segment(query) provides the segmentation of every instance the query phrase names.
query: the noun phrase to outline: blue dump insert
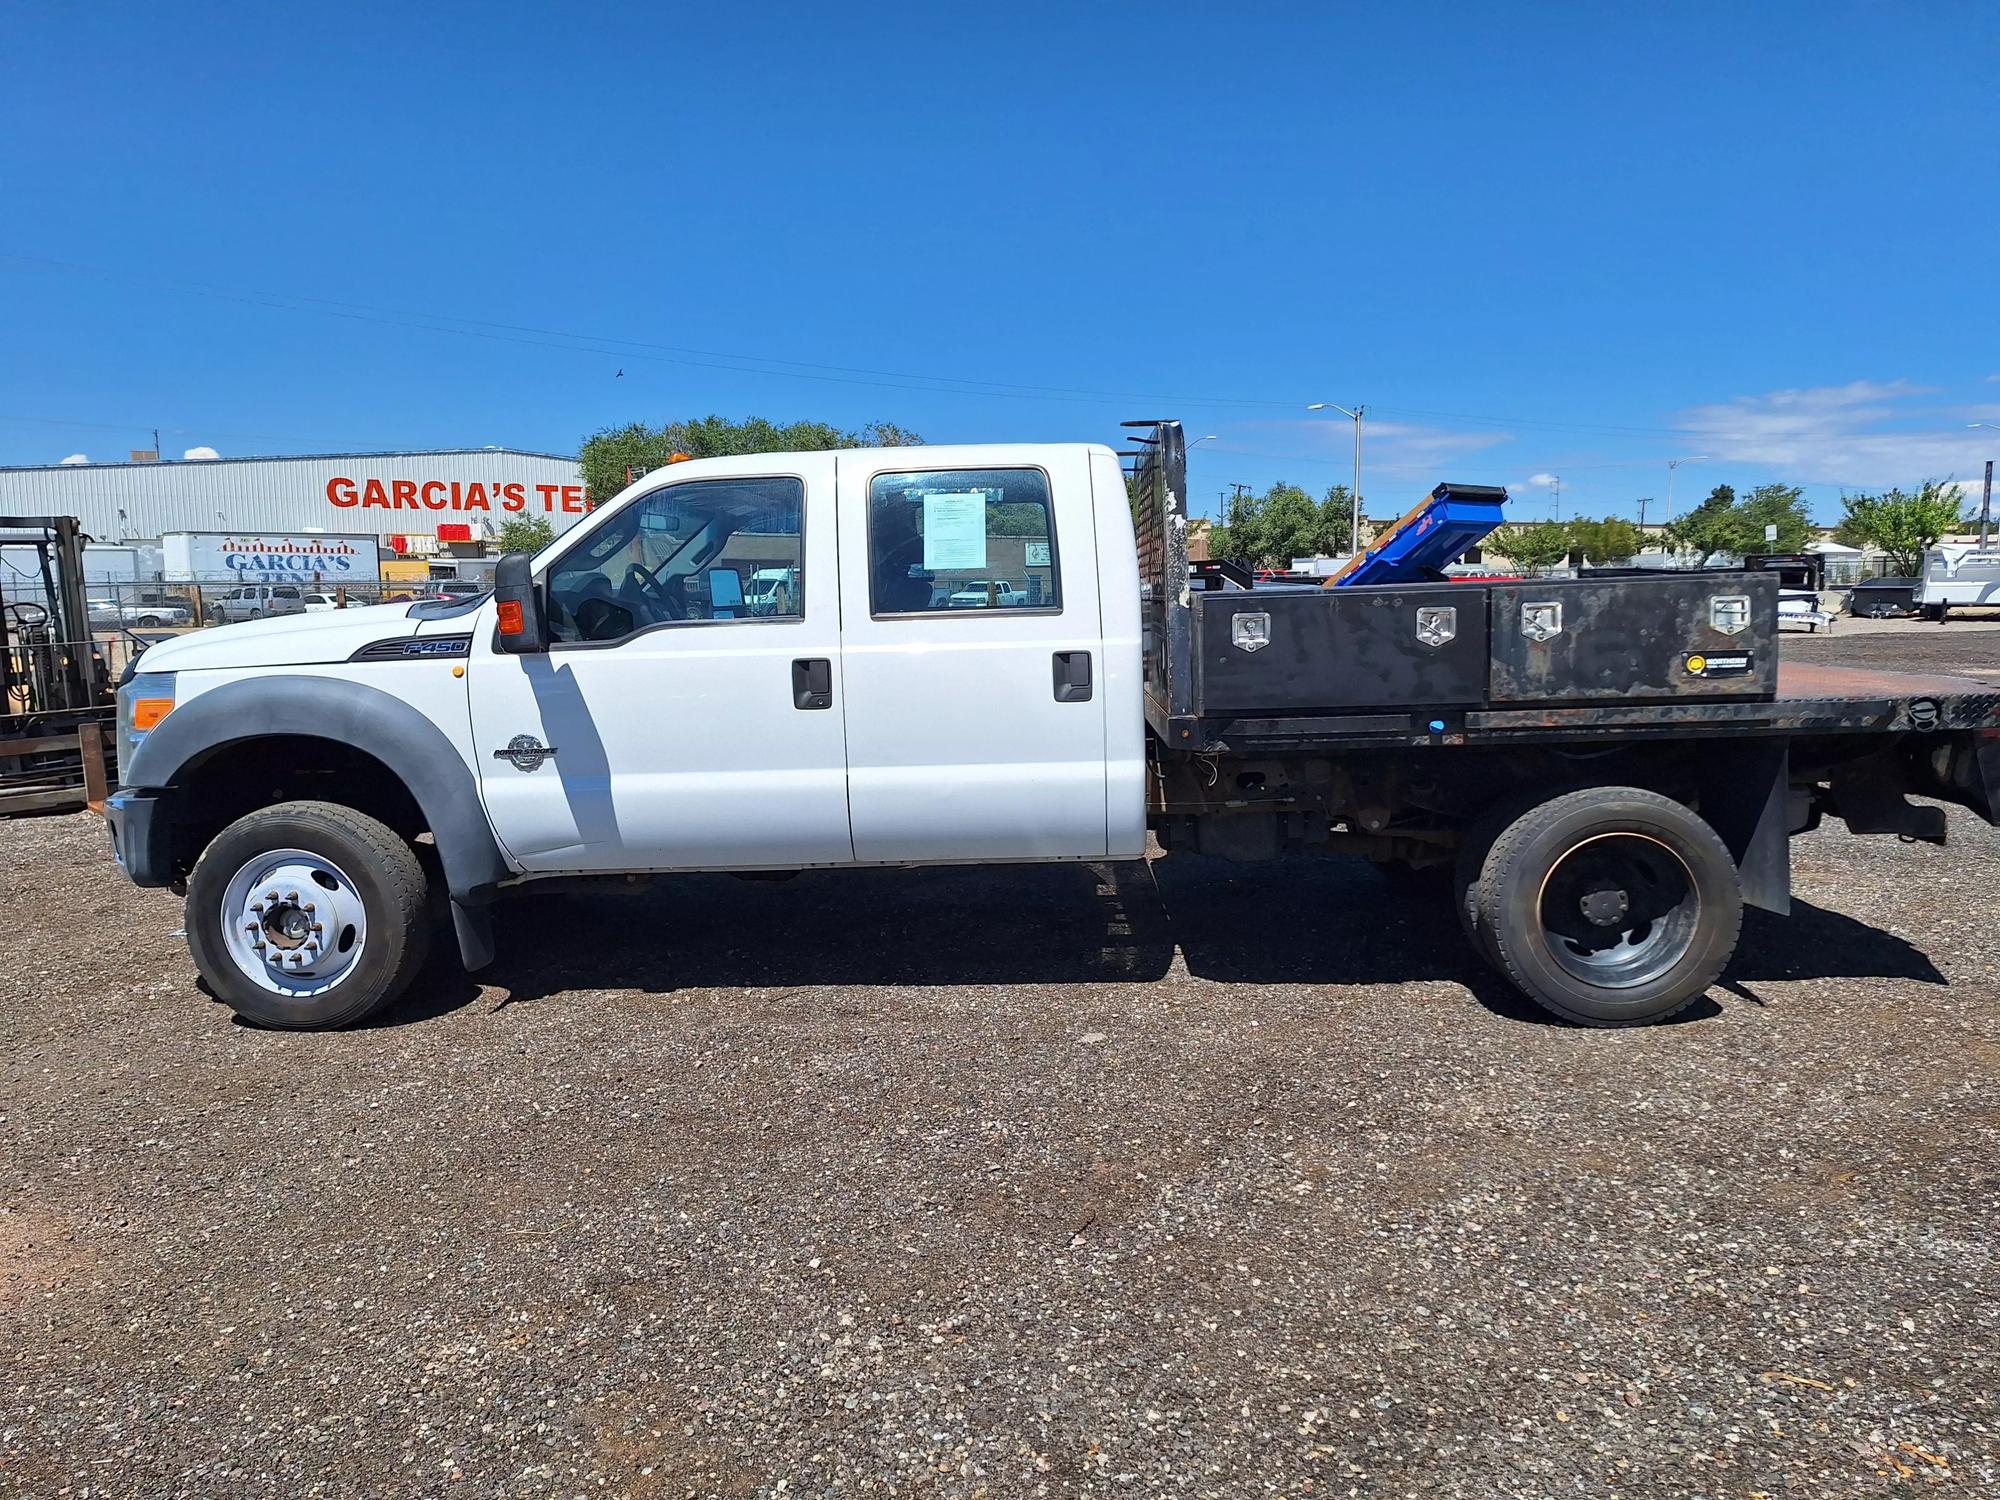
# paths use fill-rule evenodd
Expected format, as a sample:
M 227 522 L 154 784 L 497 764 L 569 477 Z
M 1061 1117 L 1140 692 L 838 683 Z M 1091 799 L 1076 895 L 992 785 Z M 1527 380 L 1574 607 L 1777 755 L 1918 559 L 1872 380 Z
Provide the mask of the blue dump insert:
M 1428 498 L 1406 514 L 1365 551 L 1327 581 L 1327 586 L 1408 584 L 1441 578 L 1442 570 L 1502 523 L 1506 491 L 1500 487 L 1439 484 Z

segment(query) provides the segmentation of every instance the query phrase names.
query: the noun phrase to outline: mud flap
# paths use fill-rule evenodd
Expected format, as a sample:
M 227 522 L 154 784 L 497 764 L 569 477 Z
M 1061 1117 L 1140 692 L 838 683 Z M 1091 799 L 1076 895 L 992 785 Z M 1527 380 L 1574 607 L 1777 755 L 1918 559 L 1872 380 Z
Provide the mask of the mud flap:
M 1737 865 L 1744 903 L 1782 916 L 1790 913 L 1790 838 L 1789 747 L 1781 741 L 1745 741 L 1704 750 L 1701 778 L 1698 789 L 1700 814 L 1723 840 Z

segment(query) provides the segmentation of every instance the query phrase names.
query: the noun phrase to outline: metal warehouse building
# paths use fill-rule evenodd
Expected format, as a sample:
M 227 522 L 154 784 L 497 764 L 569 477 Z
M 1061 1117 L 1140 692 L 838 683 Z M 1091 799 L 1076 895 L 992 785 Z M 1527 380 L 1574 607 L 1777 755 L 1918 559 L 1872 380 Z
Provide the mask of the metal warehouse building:
M 470 523 L 473 538 L 485 537 L 514 516 L 541 516 L 560 531 L 585 514 L 585 493 L 579 462 L 572 457 L 497 448 L 82 464 L 0 468 L 0 515 L 75 515 L 86 533 L 101 543 L 153 540 L 173 532 L 303 533 L 317 531 L 390 537 L 434 532 L 440 523 Z

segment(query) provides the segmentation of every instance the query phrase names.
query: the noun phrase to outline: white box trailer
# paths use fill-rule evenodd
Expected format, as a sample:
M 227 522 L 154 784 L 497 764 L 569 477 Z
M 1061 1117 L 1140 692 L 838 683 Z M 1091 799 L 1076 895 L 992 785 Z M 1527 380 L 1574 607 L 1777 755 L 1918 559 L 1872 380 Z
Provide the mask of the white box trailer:
M 1926 618 L 1943 621 L 1952 607 L 2000 607 L 2000 550 L 1984 550 L 1968 544 L 1943 544 L 1926 553 L 1924 571 L 1914 599 Z
M 203 584 L 284 583 L 333 586 L 380 581 L 379 545 L 374 535 L 317 533 L 275 534 L 180 532 L 161 537 L 164 578 L 166 582 Z

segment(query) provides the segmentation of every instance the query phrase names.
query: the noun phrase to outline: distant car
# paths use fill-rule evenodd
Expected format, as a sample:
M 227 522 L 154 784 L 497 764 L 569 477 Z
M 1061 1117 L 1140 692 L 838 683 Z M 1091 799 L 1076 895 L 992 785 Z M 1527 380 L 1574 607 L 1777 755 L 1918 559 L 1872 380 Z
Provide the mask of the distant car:
M 304 591 L 297 584 L 257 584 L 241 586 L 230 590 L 210 602 L 209 613 L 217 623 L 230 623 L 305 612 Z
M 966 584 L 948 596 L 947 605 L 951 608 L 1001 607 L 1019 607 L 1028 604 L 1028 592 L 1005 581 L 976 580 Z
M 334 595 L 323 593 L 308 593 L 303 596 L 304 611 L 308 613 L 326 612 L 334 610 L 340 607 Z
M 184 627 L 192 624 L 192 614 L 186 603 L 157 596 L 142 596 L 132 600 L 88 596 L 86 603 L 90 623 L 94 626 L 115 626 L 149 628 L 168 627 Z

